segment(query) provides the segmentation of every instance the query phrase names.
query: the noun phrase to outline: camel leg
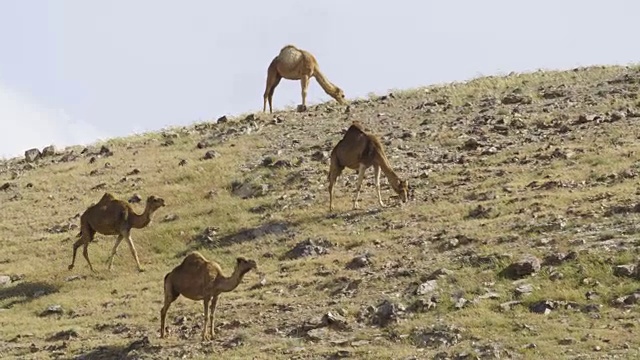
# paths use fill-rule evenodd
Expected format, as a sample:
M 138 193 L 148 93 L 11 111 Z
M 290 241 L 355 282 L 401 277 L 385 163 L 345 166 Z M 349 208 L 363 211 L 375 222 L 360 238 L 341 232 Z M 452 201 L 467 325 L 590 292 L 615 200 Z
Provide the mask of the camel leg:
M 73 249 L 72 262 L 68 267 L 69 270 L 72 270 L 74 267 L 76 256 L 77 250 L 82 244 L 83 240 L 84 239 L 80 238 L 73 244 Z
M 209 304 L 211 300 L 211 297 L 206 297 L 203 299 L 204 309 L 204 321 L 202 333 L 202 340 L 205 341 L 210 340 L 210 338 L 207 329 L 208 331 L 209 310 Z
M 127 241 L 129 245 L 130 249 L 131 252 L 136 262 L 137 266 L 139 272 L 143 272 L 144 270 L 140 264 L 136 249 L 135 248 L 133 241 L 130 235 L 127 237 Z
M 214 295 L 212 298 L 210 305 L 209 320 L 209 335 L 210 335 L 212 339 L 215 332 L 214 331 L 214 324 L 216 308 L 217 307 L 218 295 Z
M 266 105 L 267 101 L 268 101 L 270 113 L 272 113 L 273 112 L 272 107 L 272 101 L 275 90 L 275 89 L 279 84 L 282 78 L 281 76 L 277 75 L 276 74 L 275 78 L 271 79 L 271 83 L 267 82 L 267 86 L 263 97 L 264 99 L 263 108 L 263 112 L 266 112 Z
M 83 245 L 83 255 L 87 262 L 92 272 L 95 272 L 94 268 L 93 268 L 88 256 L 88 247 L 89 243 L 87 242 L 86 241 Z
M 302 104 L 301 109 L 302 111 L 306 111 L 306 99 L 309 82 L 309 76 L 304 75 L 300 77 L 301 89 Z
M 328 188 L 330 199 L 330 212 L 334 211 L 333 210 L 333 205 L 334 189 L 335 183 L 340 174 L 341 174 L 342 170 L 339 166 L 332 166 L 330 167 L 329 178 L 329 188 Z
M 379 166 L 378 165 L 374 165 L 374 180 L 378 198 L 380 207 L 385 207 L 381 197 L 380 186 L 380 180 L 381 170 Z
M 165 280 L 164 289 L 164 304 L 161 310 L 161 326 L 160 337 L 164 339 L 165 331 L 165 321 L 167 312 L 171 304 L 176 300 L 178 296 L 174 292 L 172 286 L 169 282 Z
M 366 168 L 366 166 L 362 164 L 359 165 L 357 184 L 356 187 L 356 194 L 353 203 L 353 209 L 358 209 L 358 204 L 357 204 L 363 181 Z
M 108 269 L 111 270 L 115 254 L 116 254 L 118 246 L 119 246 L 124 237 L 122 234 L 120 234 L 117 239 L 113 247 L 110 255 L 108 259 Z

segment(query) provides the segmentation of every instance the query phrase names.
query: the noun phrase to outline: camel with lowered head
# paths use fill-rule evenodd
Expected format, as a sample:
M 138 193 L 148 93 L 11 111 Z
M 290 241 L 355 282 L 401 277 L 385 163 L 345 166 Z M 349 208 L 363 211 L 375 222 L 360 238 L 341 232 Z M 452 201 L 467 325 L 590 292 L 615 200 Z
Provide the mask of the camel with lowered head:
M 228 277 L 224 275 L 219 264 L 214 261 L 210 261 L 197 251 L 193 251 L 186 256 L 183 261 L 164 277 L 164 304 L 161 310 L 161 323 L 160 336 L 164 339 L 165 331 L 165 321 L 167 312 L 171 304 L 181 295 L 195 301 L 203 300 L 204 310 L 204 323 L 202 335 L 202 341 L 212 339 L 214 332 L 215 313 L 219 295 L 224 292 L 233 291 L 239 284 L 246 273 L 253 269 L 257 269 L 256 262 L 240 257 L 236 258 L 236 263 L 233 273 Z
M 99 202 L 88 207 L 80 217 L 80 231 L 78 235 L 79 239 L 74 243 L 72 261 L 68 268 L 72 270 L 75 262 L 77 249 L 83 245 L 83 255 L 92 271 L 95 272 L 89 259 L 88 254 L 88 246 L 95 236 L 96 232 L 105 235 L 119 235 L 110 254 L 108 269 L 112 270 L 113 259 L 116 253 L 118 247 L 122 240 L 126 238 L 135 261 L 140 272 L 144 271 L 140 264 L 138 256 L 130 234 L 131 228 L 144 228 L 150 224 L 152 214 L 161 207 L 165 206 L 164 199 L 152 195 L 147 198 L 144 212 L 138 215 L 127 202 L 117 199 L 110 193 L 105 193 Z
M 384 173 L 388 180 L 391 187 L 399 196 L 402 202 L 406 202 L 408 198 L 408 180 L 401 180 L 390 165 L 381 142 L 375 135 L 367 133 L 358 121 L 354 121 L 340 141 L 332 148 L 330 167 L 328 179 L 329 181 L 330 211 L 333 211 L 333 201 L 334 185 L 337 179 L 345 167 L 356 170 L 358 170 L 357 190 L 353 203 L 353 210 L 358 208 L 358 200 L 365 172 L 369 167 L 373 167 L 378 200 L 381 207 L 385 206 L 382 201 L 380 190 L 380 170 Z
M 343 90 L 336 86 L 328 80 L 320 70 L 316 58 L 310 52 L 300 49 L 293 45 L 286 45 L 281 49 L 279 53 L 271 62 L 268 68 L 266 87 L 263 97 L 263 112 L 266 112 L 267 100 L 269 104 L 270 113 L 272 113 L 272 100 L 275 89 L 283 78 L 289 80 L 300 80 L 301 86 L 302 104 L 301 109 L 306 110 L 306 96 L 310 78 L 314 77 L 325 92 L 341 104 L 346 104 L 345 96 Z

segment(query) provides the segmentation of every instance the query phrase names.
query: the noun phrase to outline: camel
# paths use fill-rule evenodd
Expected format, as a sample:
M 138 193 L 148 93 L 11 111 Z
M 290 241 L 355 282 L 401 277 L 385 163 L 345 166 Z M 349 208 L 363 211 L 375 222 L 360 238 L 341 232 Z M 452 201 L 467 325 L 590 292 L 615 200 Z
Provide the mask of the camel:
M 129 231 L 133 228 L 139 229 L 148 226 L 151 222 L 151 218 L 154 212 L 165 205 L 164 199 L 152 195 L 147 198 L 144 212 L 138 215 L 127 202 L 117 199 L 110 193 L 105 193 L 99 202 L 88 207 L 80 217 L 80 231 L 77 236 L 79 239 L 73 244 L 73 253 L 72 262 L 67 269 L 72 270 L 75 262 L 77 249 L 83 245 L 83 255 L 87 262 L 92 272 L 95 272 L 89 259 L 88 254 L 88 245 L 93 239 L 96 232 L 105 235 L 119 235 L 115 243 L 108 260 L 109 264 L 107 269 L 112 270 L 113 260 L 118 247 L 122 240 L 126 238 L 135 261 L 140 272 L 144 271 L 140 264 L 138 256 Z
M 341 104 L 346 104 L 345 96 L 343 90 L 331 83 L 320 70 L 318 63 L 314 55 L 307 51 L 300 49 L 293 45 L 286 45 L 281 49 L 279 53 L 271 62 L 268 68 L 266 87 L 263 97 L 263 112 L 266 112 L 266 105 L 268 100 L 270 113 L 272 113 L 272 100 L 275 89 L 283 78 L 289 80 L 300 80 L 301 86 L 302 104 L 300 108 L 302 111 L 306 110 L 306 96 L 310 78 L 314 77 L 325 92 Z
M 233 273 L 228 277 L 224 275 L 219 264 L 214 261 L 210 261 L 197 251 L 193 251 L 186 256 L 183 261 L 164 277 L 164 304 L 161 310 L 161 325 L 160 336 L 164 339 L 165 331 L 165 318 L 170 305 L 181 295 L 195 301 L 203 300 L 204 310 L 204 323 L 202 335 L 202 341 L 212 339 L 214 332 L 214 320 L 218 298 L 221 293 L 233 291 L 239 284 L 246 273 L 253 269 L 257 269 L 256 262 L 240 257 L 236 258 L 236 263 Z
M 374 135 L 366 133 L 361 124 L 357 121 L 354 121 L 343 137 L 332 150 L 331 154 L 330 167 L 328 179 L 329 180 L 330 212 L 333 211 L 333 193 L 335 183 L 345 167 L 356 170 L 358 170 L 357 190 L 353 203 L 353 209 L 358 209 L 358 200 L 365 172 L 369 167 L 373 166 L 374 171 L 375 183 L 379 203 L 381 207 L 385 206 L 382 200 L 380 190 L 380 170 L 384 173 L 394 191 L 399 195 L 402 202 L 406 202 L 408 198 L 408 180 L 401 180 L 391 167 L 387 158 L 382 144 L 378 138 Z

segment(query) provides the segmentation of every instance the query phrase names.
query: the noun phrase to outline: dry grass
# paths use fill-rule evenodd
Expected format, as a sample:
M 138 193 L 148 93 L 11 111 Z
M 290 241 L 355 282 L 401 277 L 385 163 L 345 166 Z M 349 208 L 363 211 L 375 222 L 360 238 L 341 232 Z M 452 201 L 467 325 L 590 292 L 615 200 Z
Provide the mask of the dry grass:
M 206 128 L 204 124 L 111 140 L 105 143 L 115 154 L 89 163 L 90 154 L 69 162 L 42 159 L 29 171 L 17 158 L 0 166 L 0 185 L 8 181 L 14 186 L 0 192 L 2 245 L 0 274 L 24 274 L 24 278 L 0 289 L 0 355 L 4 358 L 111 358 L 122 356 L 149 358 L 305 358 L 337 358 L 348 355 L 360 359 L 432 358 L 437 354 L 511 358 L 637 358 L 639 351 L 637 306 L 613 306 L 612 300 L 637 290 L 637 280 L 613 275 L 612 267 L 637 260 L 637 213 L 607 215 L 610 206 L 634 204 L 638 187 L 638 118 L 626 116 L 616 121 L 573 123 L 581 114 L 598 114 L 609 120 L 613 111 L 639 111 L 640 68 L 634 67 L 602 67 L 479 78 L 466 82 L 398 92 L 387 98 L 373 96 L 353 102 L 348 115 L 334 102 L 317 105 L 306 113 L 284 111 L 248 118 L 249 113 Z M 350 209 L 356 172 L 345 171 L 336 184 L 335 215 L 328 215 L 327 162 L 314 160 L 313 153 L 330 150 L 352 119 L 358 119 L 385 141 L 388 154 L 400 176 L 409 178 L 415 196 L 408 206 L 378 209 L 370 171 L 356 212 Z M 218 310 L 215 340 L 200 344 L 201 303 L 179 298 L 168 312 L 169 338 L 159 339 L 159 311 L 162 305 L 162 277 L 195 248 L 231 273 L 237 255 L 255 259 L 266 278 L 265 286 L 252 288 L 261 278 L 251 271 L 236 291 L 222 295 Z M 132 194 L 163 196 L 167 206 L 158 210 L 150 227 L 131 231 L 145 272 L 139 274 L 126 244 L 120 248 L 111 273 L 105 263 L 116 236 L 97 235 L 88 252 L 98 273 L 93 275 L 80 255 L 72 272 L 67 271 L 77 228 L 59 234 L 46 230 L 55 225 L 79 224 L 75 216 L 101 197 L 105 190 L 127 200 Z M 442 267 L 453 273 L 438 280 L 439 301 L 434 310 L 400 312 L 398 322 L 384 327 L 373 326 L 357 314 L 364 308 L 386 299 L 410 307 L 419 297 L 411 291 L 431 273 Z M 523 281 L 534 289 L 510 310 L 502 311 L 500 304 L 517 298 L 512 291 L 520 283 L 498 276 L 502 269 L 525 253 L 544 258 L 548 253 L 578 251 L 577 259 L 543 269 Z M 417 348 L 411 332 L 437 324 L 459 329 L 460 339 L 437 347 Z M 311 339 L 303 324 L 336 310 L 345 314 L 350 330 L 324 334 L 320 340 Z M 324 238 L 334 244 L 327 254 L 292 260 L 280 259 L 296 242 Z M 245 199 L 232 195 L 232 182 L 249 180 L 266 187 L 266 195 Z M 580 309 L 555 308 L 548 316 L 531 312 L 527 306 L 541 300 L 576 302 Z M 356 271 L 344 268 L 354 256 L 369 252 L 372 264 Z M 285 233 L 241 233 L 266 224 L 285 224 Z M 500 104 L 501 98 L 513 92 L 530 97 L 531 104 Z M 218 229 L 213 243 L 204 244 L 194 240 L 207 226 Z M 61 306 L 64 314 L 42 317 L 38 314 L 54 303 Z M 545 100 L 543 90 L 563 86 L 564 96 Z M 49 339 L 53 334 L 72 329 L 78 334 L 67 341 Z M 486 217 L 471 218 L 467 215 L 479 205 L 489 209 Z M 286 161 L 283 167 L 263 166 L 264 157 Z M 134 351 L 126 346 L 146 336 L 150 343 Z M 579 311 L 588 302 L 603 305 L 596 313 Z M 360 283 L 355 293 L 339 294 L 348 283 Z M 464 150 L 468 138 L 479 140 L 480 149 Z M 472 260 L 493 254 L 508 254 L 483 263 Z M 457 295 L 469 301 L 461 310 L 454 307 Z M 208 149 L 217 152 L 215 159 L 201 159 Z M 468 243 L 450 241 L 459 234 L 471 239 Z M 195 147 L 203 139 L 212 142 L 205 150 Z M 565 186 L 535 187 L 551 180 Z M 597 291 L 599 298 L 586 300 L 585 292 Z M 477 298 L 488 291 L 496 293 L 498 298 Z M 393 194 L 383 180 L 383 198 Z M 162 221 L 169 213 L 178 216 L 175 221 Z M 179 316 L 187 317 L 182 326 L 173 323 Z M 90 190 L 102 182 L 105 188 Z

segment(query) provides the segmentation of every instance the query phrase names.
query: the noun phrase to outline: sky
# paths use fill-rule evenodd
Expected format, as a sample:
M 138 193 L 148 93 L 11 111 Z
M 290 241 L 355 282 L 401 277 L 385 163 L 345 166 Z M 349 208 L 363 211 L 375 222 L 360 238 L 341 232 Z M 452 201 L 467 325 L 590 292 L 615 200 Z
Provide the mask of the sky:
M 59 147 L 93 143 L 99 140 L 216 119 L 221 116 L 261 111 L 268 64 L 284 45 L 292 44 L 314 53 L 324 74 L 352 99 L 373 93 L 382 94 L 392 90 L 471 79 L 480 76 L 546 69 L 566 69 L 597 64 L 627 64 L 640 62 L 640 47 L 636 45 L 640 31 L 640 2 L 633 0 L 564 0 L 560 1 L 466 0 L 395 0 L 329 0 L 304 2 L 297 0 L 242 0 L 219 2 L 207 0 L 113 0 L 105 1 L 67 0 L 0 0 L 0 158 L 21 156 L 26 149 L 54 144 Z M 274 93 L 274 109 L 300 104 L 300 82 L 283 80 Z M 310 104 L 331 100 L 312 79 L 307 98 Z

